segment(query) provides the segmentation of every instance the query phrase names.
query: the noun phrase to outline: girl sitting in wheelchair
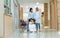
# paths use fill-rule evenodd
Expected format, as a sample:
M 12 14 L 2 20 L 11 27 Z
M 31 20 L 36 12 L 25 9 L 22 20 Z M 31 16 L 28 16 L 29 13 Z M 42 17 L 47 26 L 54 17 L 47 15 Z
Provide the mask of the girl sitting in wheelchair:
M 35 19 L 29 19 L 29 31 L 32 32 L 36 32 L 36 28 Z

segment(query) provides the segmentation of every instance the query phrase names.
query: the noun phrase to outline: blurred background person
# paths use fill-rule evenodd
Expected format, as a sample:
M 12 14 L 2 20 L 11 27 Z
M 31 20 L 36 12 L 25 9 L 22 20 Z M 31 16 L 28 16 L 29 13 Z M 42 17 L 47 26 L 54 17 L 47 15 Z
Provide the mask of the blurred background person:
M 40 26 L 41 14 L 39 13 L 41 13 L 38 7 L 36 7 L 36 11 L 34 15 L 34 18 L 36 21 L 35 20 L 36 24 L 36 30 L 39 31 L 40 30 Z

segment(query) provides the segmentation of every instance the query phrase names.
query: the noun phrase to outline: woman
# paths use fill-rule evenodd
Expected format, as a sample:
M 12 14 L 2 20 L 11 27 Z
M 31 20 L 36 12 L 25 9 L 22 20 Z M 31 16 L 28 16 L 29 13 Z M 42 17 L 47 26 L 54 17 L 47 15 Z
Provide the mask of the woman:
M 29 9 L 28 18 L 28 28 L 27 26 L 28 30 L 29 32 L 29 23 L 30 19 L 34 19 L 34 15 L 33 8 L 31 8 Z
M 28 15 L 28 19 L 32 19 L 30 18 L 34 19 L 34 17 L 33 8 L 30 8 Z

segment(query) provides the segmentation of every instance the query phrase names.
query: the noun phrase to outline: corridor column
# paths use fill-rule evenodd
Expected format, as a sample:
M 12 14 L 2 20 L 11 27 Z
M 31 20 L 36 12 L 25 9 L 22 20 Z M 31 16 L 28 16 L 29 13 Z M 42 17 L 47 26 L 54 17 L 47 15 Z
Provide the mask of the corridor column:
M 3 20 L 4 8 L 4 0 L 0 0 L 0 38 L 4 37 L 3 36 Z
M 57 18 L 56 7 L 56 0 L 50 0 L 50 28 L 53 29 L 57 30 Z
M 48 26 L 48 3 L 44 3 L 44 26 Z
M 23 19 L 23 7 L 20 6 L 20 20 Z
M 60 0 L 57 0 L 57 8 L 58 20 L 58 29 L 60 32 Z

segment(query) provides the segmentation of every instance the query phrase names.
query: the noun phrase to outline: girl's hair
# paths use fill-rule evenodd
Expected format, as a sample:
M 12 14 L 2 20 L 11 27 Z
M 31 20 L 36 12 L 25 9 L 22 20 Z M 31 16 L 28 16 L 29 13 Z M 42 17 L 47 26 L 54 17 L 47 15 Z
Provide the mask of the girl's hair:
M 32 12 L 33 8 L 29 8 L 31 9 L 28 11 Z
M 35 19 L 32 19 L 33 18 L 29 19 L 29 22 L 32 20 L 35 22 Z

